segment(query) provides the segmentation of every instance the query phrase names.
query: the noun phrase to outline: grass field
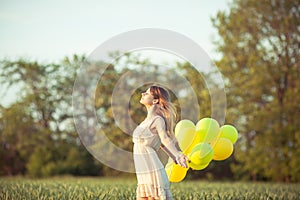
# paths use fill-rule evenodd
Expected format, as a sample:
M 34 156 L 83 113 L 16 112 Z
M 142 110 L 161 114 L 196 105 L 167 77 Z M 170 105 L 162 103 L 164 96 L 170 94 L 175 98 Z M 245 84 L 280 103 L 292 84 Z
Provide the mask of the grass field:
M 126 200 L 135 199 L 136 180 L 131 178 L 88 178 L 66 177 L 54 177 L 56 178 L 40 179 L 14 178 L 0 178 L 0 200 L 10 199 L 14 200 L 21 199 L 57 199 L 61 200 L 66 199 L 111 199 Z M 300 199 L 300 184 L 266 183 L 223 182 L 186 181 L 185 181 L 178 183 L 171 183 L 171 190 L 175 200 L 204 199 L 251 199 L 255 200 L 262 199 L 285 199 L 289 200 L 296 199 Z

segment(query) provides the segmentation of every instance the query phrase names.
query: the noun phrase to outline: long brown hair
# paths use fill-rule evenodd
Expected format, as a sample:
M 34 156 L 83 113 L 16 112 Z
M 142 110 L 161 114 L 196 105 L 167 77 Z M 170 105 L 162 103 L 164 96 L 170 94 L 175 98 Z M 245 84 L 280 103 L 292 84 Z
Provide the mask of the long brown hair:
M 170 99 L 170 95 L 168 91 L 162 87 L 158 86 L 151 86 L 150 88 L 150 92 L 153 97 L 158 100 L 157 106 L 156 113 L 157 114 L 164 118 L 166 123 L 166 130 L 168 135 L 173 139 L 175 139 L 175 136 L 173 132 L 177 115 L 176 110 L 174 106 L 171 102 Z

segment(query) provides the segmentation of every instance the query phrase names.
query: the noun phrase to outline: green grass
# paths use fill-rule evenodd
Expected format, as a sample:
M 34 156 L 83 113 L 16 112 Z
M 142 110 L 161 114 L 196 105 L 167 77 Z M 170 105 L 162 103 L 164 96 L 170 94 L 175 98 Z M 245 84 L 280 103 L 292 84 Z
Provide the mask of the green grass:
M 55 177 L 57 178 L 39 179 L 17 178 L 0 178 L 0 199 L 27 199 L 83 199 L 111 199 L 126 200 L 135 199 L 136 180 L 131 178 L 95 178 Z M 204 199 L 251 199 L 255 200 L 260 199 L 286 199 L 291 200 L 300 198 L 300 184 L 266 183 L 224 182 L 185 181 L 178 183 L 171 183 L 171 190 L 175 200 Z

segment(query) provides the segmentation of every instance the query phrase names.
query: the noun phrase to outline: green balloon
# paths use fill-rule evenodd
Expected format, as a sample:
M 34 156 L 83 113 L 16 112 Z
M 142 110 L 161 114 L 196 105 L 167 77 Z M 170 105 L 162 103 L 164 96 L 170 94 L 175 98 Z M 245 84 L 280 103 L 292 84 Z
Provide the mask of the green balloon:
M 206 143 L 199 143 L 193 148 L 191 152 L 188 156 L 189 160 L 191 161 L 189 165 L 192 169 L 197 170 L 204 169 L 210 162 L 213 158 L 214 153 L 213 149 L 210 144 Z
M 201 170 L 205 168 L 210 164 L 208 163 L 201 165 L 196 165 L 192 163 L 189 164 L 190 168 L 192 168 L 194 170 Z
M 179 132 L 184 130 L 188 128 L 195 128 L 195 124 L 190 120 L 184 119 L 180 121 L 176 124 L 175 129 L 175 135 L 176 137 L 179 133 Z
M 220 128 L 218 122 L 215 120 L 211 118 L 204 118 L 200 120 L 199 120 L 196 125 L 196 131 L 200 136 L 200 141 L 208 143 L 212 145 L 214 144 L 218 137 L 219 132 Z
M 230 140 L 233 144 L 237 141 L 238 137 L 238 132 L 236 128 L 234 126 L 230 125 L 223 125 L 220 129 L 220 133 L 219 138 L 226 138 Z

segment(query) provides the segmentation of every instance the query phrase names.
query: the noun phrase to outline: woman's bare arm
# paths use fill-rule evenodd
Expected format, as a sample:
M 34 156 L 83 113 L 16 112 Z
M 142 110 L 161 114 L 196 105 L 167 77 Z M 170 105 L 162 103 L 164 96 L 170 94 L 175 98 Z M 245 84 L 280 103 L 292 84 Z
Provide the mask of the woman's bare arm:
M 187 160 L 188 160 L 186 156 L 185 156 L 177 149 L 176 144 L 176 142 L 178 147 L 179 146 L 177 142 L 176 140 L 172 140 L 168 135 L 166 131 L 165 122 L 163 118 L 159 117 L 153 122 L 152 128 L 153 127 L 155 127 L 160 138 L 162 143 L 170 153 L 171 154 L 175 157 L 176 162 L 183 167 L 187 167 L 187 163 L 186 165 Z

